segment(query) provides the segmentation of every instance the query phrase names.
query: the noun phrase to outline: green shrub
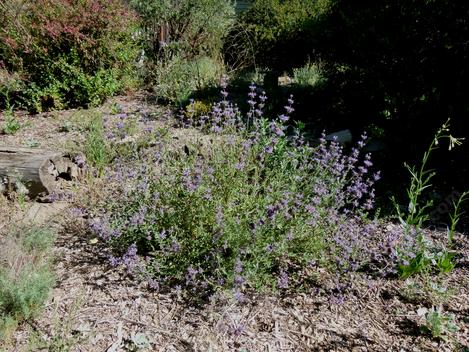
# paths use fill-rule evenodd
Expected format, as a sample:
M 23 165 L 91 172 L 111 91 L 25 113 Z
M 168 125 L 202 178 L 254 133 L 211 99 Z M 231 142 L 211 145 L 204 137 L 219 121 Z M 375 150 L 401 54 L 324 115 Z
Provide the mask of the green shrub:
M 178 55 L 167 61 L 156 66 L 153 73 L 155 83 L 154 90 L 157 96 L 165 100 L 176 103 L 180 105 L 187 103 L 190 97 L 194 92 L 208 88 L 213 86 L 217 86 L 224 72 L 224 66 L 216 60 L 206 56 L 199 57 L 189 61 Z
M 124 164 L 115 169 L 115 178 L 120 181 L 118 193 L 123 197 L 108 197 L 96 212 L 101 215 L 92 221 L 92 230 L 114 249 L 116 257 L 110 259 L 113 264 L 124 264 L 135 273 L 143 276 L 153 287 L 181 285 L 207 293 L 217 288 L 234 289 L 238 294 L 247 287 L 264 290 L 294 286 L 303 281 L 302 270 L 309 265 L 322 265 L 343 270 L 354 270 L 368 261 L 371 246 L 365 243 L 371 232 L 362 230 L 363 213 L 373 205 L 372 177 L 368 179 L 369 156 L 359 162 L 358 149 L 348 158 L 336 142 L 328 146 L 325 140 L 316 148 L 304 144 L 299 130 L 292 130 L 290 137 L 286 137 L 288 116 L 282 115 L 276 121 L 269 121 L 261 117 L 265 96 L 261 95 L 258 107 L 254 101 L 256 94 L 252 88 L 252 108 L 244 121 L 236 108 L 225 101 L 213 105 L 210 114 L 197 118 L 196 124 L 203 130 L 215 134 L 204 141 L 188 142 L 183 150 L 176 150 L 163 139 L 158 144 L 158 149 L 142 156 L 142 165 L 128 167 Z M 289 104 L 286 111 L 290 112 L 294 109 Z
M 286 70 L 303 65 L 307 60 L 310 53 L 310 46 L 308 42 L 308 37 L 303 34 L 303 27 L 306 22 L 329 10 L 330 0 L 256 0 L 249 10 L 241 14 L 225 45 L 225 56 L 231 65 L 240 66 L 236 62 L 247 47 L 251 51 L 245 54 L 245 61 L 241 66 L 256 67 L 262 69 Z
M 32 228 L 8 235 L 0 245 L 0 339 L 6 340 L 19 321 L 30 319 L 38 313 L 48 296 L 54 282 L 54 278 L 51 269 L 50 250 L 55 237 L 51 231 L 39 228 Z
M 0 18 L 4 19 L 4 28 L 0 34 L 0 68 L 19 81 L 16 85 L 12 79 L 0 83 L 0 95 L 5 98 L 9 94 L 16 106 L 24 107 L 34 111 L 72 106 L 84 106 L 97 104 L 110 95 L 114 94 L 132 85 L 134 65 L 138 50 L 137 43 L 131 38 L 136 30 L 136 18 L 120 0 L 90 0 L 76 1 L 54 0 L 42 0 L 31 2 L 20 0 L 7 1 L 0 0 Z
M 185 0 L 154 0 L 150 1 L 132 0 L 131 3 L 140 15 L 143 21 L 143 42 L 145 46 L 145 55 L 142 59 L 147 59 L 145 67 L 145 80 L 149 85 L 154 87 L 157 96 L 170 102 L 181 104 L 187 101 L 194 91 L 204 89 L 218 82 L 221 75 L 224 71 L 224 65 L 220 62 L 222 42 L 233 24 L 235 15 L 234 4 L 231 0 L 203 0 L 199 1 Z
M 319 64 L 308 63 L 304 66 L 293 70 L 293 82 L 301 86 L 309 86 L 313 87 L 323 83 L 325 78 L 322 72 Z
M 435 338 L 441 338 L 446 340 L 452 335 L 460 329 L 456 324 L 454 314 L 445 312 L 444 311 L 442 306 L 437 308 L 433 307 L 429 310 L 425 308 L 420 308 L 417 313 L 422 319 L 422 330 L 431 334 Z
M 234 20 L 234 2 L 230 0 L 130 0 L 131 4 L 137 11 L 143 20 L 144 38 L 149 56 L 155 58 L 161 58 L 162 51 L 180 55 L 186 59 L 203 55 L 215 57 L 219 54 L 223 39 L 227 33 Z M 165 33 L 161 38 L 160 33 Z

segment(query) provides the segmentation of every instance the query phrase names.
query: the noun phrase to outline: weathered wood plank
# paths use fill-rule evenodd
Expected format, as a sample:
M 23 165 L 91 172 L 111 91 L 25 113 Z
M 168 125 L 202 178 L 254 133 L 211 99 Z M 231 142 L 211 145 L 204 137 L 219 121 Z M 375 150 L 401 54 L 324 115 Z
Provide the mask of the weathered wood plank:
M 25 185 L 30 198 L 49 194 L 55 191 L 58 185 L 59 179 L 65 179 L 70 180 L 78 177 L 80 171 L 74 156 L 66 153 L 47 150 L 16 147 L 0 146 L 0 185 L 3 186 L 3 192 L 17 188 L 19 184 Z

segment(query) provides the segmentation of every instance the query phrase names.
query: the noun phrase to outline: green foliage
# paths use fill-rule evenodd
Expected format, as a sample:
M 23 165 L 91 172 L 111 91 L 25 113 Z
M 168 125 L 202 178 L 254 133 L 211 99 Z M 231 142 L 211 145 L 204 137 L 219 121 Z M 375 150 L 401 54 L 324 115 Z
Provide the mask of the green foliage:
M 88 131 L 85 143 L 84 150 L 87 161 L 97 169 L 99 177 L 103 175 L 105 167 L 111 162 L 114 157 L 114 151 L 106 137 L 102 115 L 97 113 L 96 115 L 90 122 L 88 126 Z
M 162 51 L 182 56 L 185 60 L 202 55 L 218 57 L 222 42 L 234 19 L 234 3 L 230 0 L 201 0 L 197 1 L 187 0 L 130 0 L 131 5 L 136 9 L 143 21 L 144 32 L 143 40 L 147 47 L 149 57 L 161 58 Z M 160 38 L 160 33 L 165 34 Z
M 147 58 L 145 76 L 145 80 L 153 87 L 156 94 L 164 100 L 179 104 L 186 103 L 194 91 L 207 88 L 217 83 L 224 72 L 224 66 L 220 61 L 220 52 L 223 40 L 234 21 L 234 3 L 230 0 L 203 0 L 199 1 L 185 0 L 181 1 L 169 0 L 154 0 L 150 1 L 132 0 L 131 4 L 140 15 L 143 21 L 143 34 L 142 39 L 145 46 L 145 55 L 142 60 Z
M 455 265 L 453 260 L 455 256 L 455 254 L 450 252 L 445 251 L 440 253 L 439 257 L 437 258 L 436 265 L 437 269 L 442 273 L 448 273 L 452 271 L 454 269 Z
M 456 231 L 456 226 L 457 226 L 461 216 L 461 207 L 463 203 L 469 199 L 469 191 L 465 191 L 460 195 L 456 201 L 453 201 L 453 211 L 450 215 L 450 226 L 448 229 L 448 241 L 450 245 L 452 245 L 454 237 L 454 235 Z
M 293 70 L 293 82 L 301 86 L 308 86 L 313 87 L 323 83 L 325 79 L 321 69 L 320 65 L 312 63 L 308 63 L 304 66 Z
M 55 240 L 55 236 L 51 232 L 50 230 L 43 228 L 34 228 L 26 231 L 24 235 L 23 234 L 22 244 L 26 252 L 30 254 L 36 251 L 41 253 L 45 253 L 52 247 Z
M 187 118 L 196 118 L 200 117 L 205 116 L 211 111 L 211 104 L 207 102 L 198 100 L 195 100 L 190 104 L 186 106 L 186 109 L 185 114 Z
M 136 18 L 121 1 L 86 0 L 82 1 L 46 0 L 31 2 L 20 0 L 9 1 L 0 0 L 0 18 L 5 19 L 4 29 L 0 34 L 0 47 L 1 67 L 11 77 L 16 77 L 20 84 L 12 85 L 12 78 L 0 87 L 0 94 L 4 97 L 8 92 L 16 106 L 35 111 L 68 107 L 95 105 L 101 102 L 108 96 L 116 93 L 133 84 L 134 63 L 137 55 L 138 48 L 136 43 L 132 38 L 136 28 Z
M 252 51 L 251 55 L 246 55 L 246 61 L 245 66 L 256 66 L 260 68 L 271 68 L 275 70 L 285 70 L 304 65 L 308 58 L 310 49 L 308 39 L 301 31 L 305 22 L 315 18 L 328 10 L 330 1 L 306 0 L 256 0 L 251 8 L 241 15 L 227 42 L 225 54 L 232 65 L 236 60 L 240 53 L 248 48 Z
M 215 103 L 210 114 L 197 119 L 196 123 L 204 131 L 215 132 L 214 136 L 187 143 L 184 148 L 177 150 L 164 140 L 159 141 L 157 151 L 141 155 L 142 165 L 129 167 L 124 164 L 115 169 L 115 178 L 128 181 L 119 183 L 118 197 L 108 197 L 97 211 L 101 215 L 92 222 L 92 230 L 112 247 L 117 257 L 110 259 L 113 264 L 125 264 L 128 268 L 155 287 L 181 285 L 208 293 L 222 287 L 241 291 L 247 286 L 259 290 L 284 288 L 304 279 L 302 269 L 308 265 L 322 265 L 342 270 L 360 267 L 370 260 L 367 245 L 363 244 L 367 235 L 372 236 L 372 230 L 361 231 L 362 215 L 371 205 L 368 198 L 373 181 L 364 167 L 360 174 L 352 172 L 358 162 L 359 152 L 355 151 L 354 157 L 347 158 L 337 143 L 327 146 L 325 139 L 317 149 L 304 144 L 300 131 L 293 129 L 291 138 L 286 136 L 285 115 L 274 122 L 260 117 L 254 118 L 253 109 L 245 125 L 236 109 L 227 102 Z M 367 158 L 364 165 L 372 165 Z M 287 111 L 293 110 L 289 104 Z
M 11 135 L 15 134 L 16 132 L 20 130 L 21 126 L 21 125 L 15 116 L 13 111 L 11 110 L 13 109 L 9 109 L 4 113 L 5 119 L 3 126 L 3 133 Z
M 33 228 L 28 230 L 20 231 L 16 234 L 10 234 L 0 246 L 0 338 L 6 339 L 19 321 L 32 318 L 38 313 L 49 294 L 54 282 L 54 278 L 50 266 L 50 249 L 54 240 L 53 232 L 45 229 Z
M 84 302 L 84 294 L 82 293 L 75 297 L 71 303 L 64 308 L 67 310 L 59 309 L 59 303 L 55 301 L 55 308 L 53 316 L 50 322 L 51 326 L 50 331 L 50 335 L 46 337 L 39 331 L 35 330 L 31 330 L 28 341 L 28 351 L 40 351 L 42 350 L 52 352 L 69 352 L 74 350 L 83 341 L 86 330 L 82 331 L 83 322 L 80 322 L 78 313 Z M 78 329 L 81 333 L 76 333 Z
M 155 82 L 154 87 L 155 92 L 161 99 L 182 105 L 187 102 L 194 92 L 216 86 L 224 72 L 224 67 L 219 61 L 205 56 L 188 61 L 180 56 L 173 56 L 170 60 L 166 61 L 160 65 L 156 65 L 152 73 Z
M 467 193 L 465 192 L 454 205 L 455 205 L 454 213 L 451 217 L 451 224 L 448 230 L 448 247 L 441 250 L 432 247 L 422 230 L 422 225 L 429 220 L 428 211 L 433 204 L 431 200 L 422 202 L 421 199 L 424 191 L 431 187 L 431 182 L 436 173 L 427 169 L 427 163 L 432 152 L 436 150 L 443 139 L 449 139 L 450 150 L 456 145 L 460 144 L 459 139 L 452 137 L 449 133 L 449 121 L 447 121 L 437 132 L 424 155 L 421 164 L 419 168 L 406 165 L 407 169 L 411 175 L 411 182 L 407 192 L 409 203 L 405 212 L 401 210 L 397 202 L 393 199 L 399 220 L 404 230 L 404 247 L 397 249 L 401 262 L 398 266 L 398 270 L 400 275 L 405 278 L 418 273 L 429 272 L 433 266 L 443 273 L 449 273 L 454 267 L 453 259 L 455 255 L 448 250 L 451 246 L 456 224 L 459 217 L 459 208 Z
M 446 338 L 460 329 L 458 327 L 455 323 L 455 318 L 454 314 L 450 313 L 445 313 L 440 305 L 439 309 L 433 306 L 431 310 L 424 309 L 420 309 L 418 313 L 424 318 L 423 329 L 431 334 L 435 338 Z

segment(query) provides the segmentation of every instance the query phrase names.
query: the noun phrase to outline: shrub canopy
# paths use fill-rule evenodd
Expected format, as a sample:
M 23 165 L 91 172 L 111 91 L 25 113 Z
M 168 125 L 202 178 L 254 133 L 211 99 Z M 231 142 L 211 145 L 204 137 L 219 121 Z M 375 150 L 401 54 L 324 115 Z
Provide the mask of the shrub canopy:
M 125 78 L 131 73 L 138 51 L 135 41 L 131 38 L 135 31 L 136 17 L 120 0 L 89 0 L 77 1 L 55 0 L 40 0 L 32 2 L 21 0 L 6 1 L 0 0 L 0 15 L 3 25 L 0 35 L 0 67 L 3 79 L 0 83 L 0 93 L 4 99 L 11 99 L 13 103 L 39 111 L 45 108 L 59 108 L 67 106 L 80 106 L 99 103 L 107 96 L 117 92 L 125 86 Z

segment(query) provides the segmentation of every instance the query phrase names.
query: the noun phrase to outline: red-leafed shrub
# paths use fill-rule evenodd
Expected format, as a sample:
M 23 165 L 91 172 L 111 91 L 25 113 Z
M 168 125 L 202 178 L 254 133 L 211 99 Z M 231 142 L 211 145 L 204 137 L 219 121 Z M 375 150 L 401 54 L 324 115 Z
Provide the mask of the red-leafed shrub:
M 0 77 L 7 77 L 0 81 L 0 93 L 3 98 L 10 99 L 10 103 L 22 105 L 32 110 L 41 110 L 47 108 L 59 108 L 65 106 L 84 106 L 98 103 L 108 96 L 118 92 L 128 85 L 138 52 L 138 47 L 135 39 L 138 17 L 120 0 L 38 0 L 33 2 L 24 0 L 0 0 L 0 20 L 4 24 L 0 32 L 0 70 L 5 71 Z

